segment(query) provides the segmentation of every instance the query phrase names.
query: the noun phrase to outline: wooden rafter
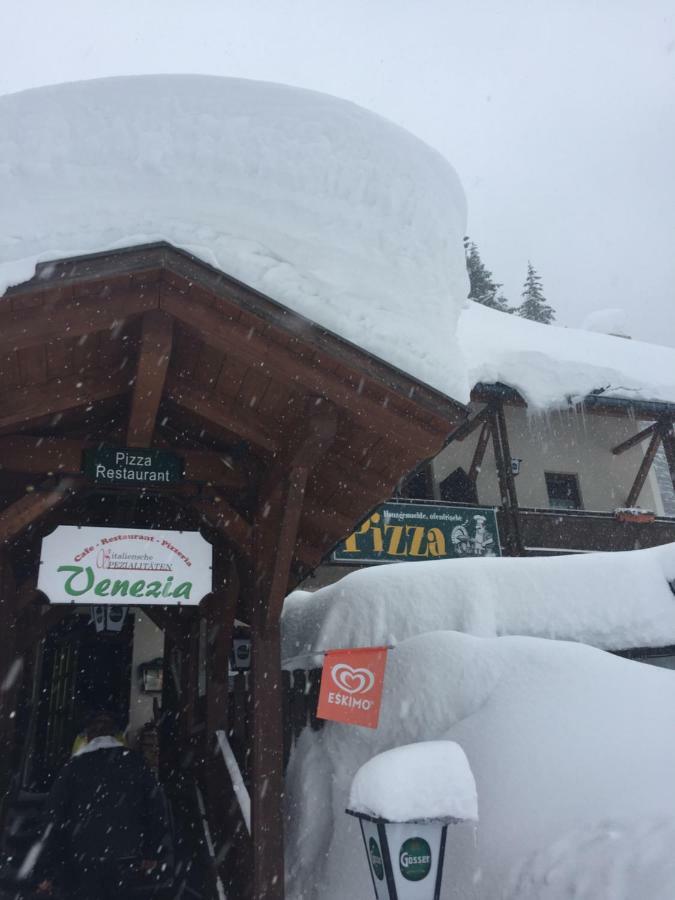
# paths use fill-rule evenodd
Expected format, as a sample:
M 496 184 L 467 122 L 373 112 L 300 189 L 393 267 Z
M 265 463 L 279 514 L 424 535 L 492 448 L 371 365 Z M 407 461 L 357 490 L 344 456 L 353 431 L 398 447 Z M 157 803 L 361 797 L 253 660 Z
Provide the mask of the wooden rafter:
M 662 432 L 659 426 L 653 431 L 652 436 L 644 457 L 639 468 L 634 482 L 631 488 L 626 501 L 626 506 L 631 507 L 635 506 L 643 487 L 650 469 L 652 465 L 662 439 Z
M 328 371 L 290 354 L 283 346 L 279 346 L 214 309 L 194 300 L 187 304 L 183 295 L 167 286 L 162 286 L 160 306 L 197 333 L 204 342 L 228 355 L 256 368 L 260 374 L 300 386 L 306 391 L 322 395 L 340 406 L 350 409 L 362 426 L 386 435 L 392 442 L 406 446 L 408 442 L 401 429 L 401 413 L 359 391 L 357 385 L 352 387 Z M 430 433 L 425 441 L 421 426 L 413 439 L 423 458 L 438 449 L 438 433 Z
M 75 474 L 81 472 L 83 451 L 101 446 L 97 443 L 71 439 L 20 435 L 0 436 L 0 470 L 29 474 Z M 186 481 L 211 484 L 222 488 L 235 489 L 245 488 L 249 480 L 242 466 L 230 459 L 226 453 L 177 448 L 169 448 L 184 461 Z
M 0 313 L 0 354 L 5 354 L 18 350 L 42 345 L 57 340 L 66 340 L 110 329 L 116 329 L 127 319 L 158 307 L 157 291 L 146 292 L 134 291 L 107 292 L 101 296 L 77 300 L 68 299 L 55 302 L 47 301 L 42 305 L 16 311 L 4 310 Z
M 129 375 L 124 371 L 110 372 L 101 371 L 89 373 L 85 376 L 78 375 L 68 376 L 45 383 L 16 388 L 0 396 L 0 429 L 13 428 L 47 416 L 54 415 L 122 395 L 129 390 Z
M 144 315 L 138 363 L 132 398 L 127 437 L 127 445 L 131 447 L 147 447 L 151 445 L 158 411 L 168 370 L 172 345 L 172 319 L 157 309 Z
M 43 515 L 65 502 L 77 488 L 76 480 L 65 478 L 55 486 L 49 485 L 28 493 L 0 512 L 0 544 L 11 541 Z
M 214 399 L 205 396 L 186 381 L 170 374 L 167 379 L 166 394 L 168 399 L 203 419 L 209 420 L 244 440 L 272 454 L 278 450 L 278 442 L 265 432 L 260 420 L 243 409 L 231 411 Z

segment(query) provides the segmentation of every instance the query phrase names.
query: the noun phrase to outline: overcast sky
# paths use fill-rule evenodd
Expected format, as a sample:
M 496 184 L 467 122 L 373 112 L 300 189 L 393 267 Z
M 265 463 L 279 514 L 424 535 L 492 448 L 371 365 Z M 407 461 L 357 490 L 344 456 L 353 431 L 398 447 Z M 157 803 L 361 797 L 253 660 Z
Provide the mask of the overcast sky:
M 469 200 L 469 232 L 511 302 L 518 302 L 529 258 L 542 275 L 545 291 L 562 324 L 579 325 L 587 312 L 606 307 L 624 307 L 632 336 L 675 345 L 675 4 L 670 0 L 361 0 L 83 0 L 4 0 L 0 5 L 0 94 L 48 83 L 108 75 L 160 72 L 193 72 L 273 80 L 320 90 L 353 100 L 401 124 L 441 151 L 458 170 Z

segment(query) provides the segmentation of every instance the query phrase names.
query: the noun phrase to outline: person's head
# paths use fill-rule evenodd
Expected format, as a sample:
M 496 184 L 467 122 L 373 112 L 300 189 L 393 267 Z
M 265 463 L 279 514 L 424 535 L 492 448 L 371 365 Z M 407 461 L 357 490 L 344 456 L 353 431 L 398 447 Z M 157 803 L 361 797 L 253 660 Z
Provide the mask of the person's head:
M 113 735 L 118 731 L 118 726 L 113 715 L 107 711 L 100 710 L 93 713 L 87 719 L 84 724 L 84 732 L 88 742 L 98 737 Z

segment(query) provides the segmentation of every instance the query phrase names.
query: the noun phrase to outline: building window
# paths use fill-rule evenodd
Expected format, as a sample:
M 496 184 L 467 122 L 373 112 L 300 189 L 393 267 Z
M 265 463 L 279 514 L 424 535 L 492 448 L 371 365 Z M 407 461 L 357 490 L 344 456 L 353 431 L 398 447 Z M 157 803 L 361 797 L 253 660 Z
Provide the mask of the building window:
M 433 494 L 431 483 L 431 471 L 429 466 L 425 465 L 405 478 L 396 493 L 396 496 L 409 499 L 433 499 Z
M 545 477 L 550 508 L 565 509 L 582 509 L 582 504 L 577 475 L 571 474 L 552 473 L 546 472 Z

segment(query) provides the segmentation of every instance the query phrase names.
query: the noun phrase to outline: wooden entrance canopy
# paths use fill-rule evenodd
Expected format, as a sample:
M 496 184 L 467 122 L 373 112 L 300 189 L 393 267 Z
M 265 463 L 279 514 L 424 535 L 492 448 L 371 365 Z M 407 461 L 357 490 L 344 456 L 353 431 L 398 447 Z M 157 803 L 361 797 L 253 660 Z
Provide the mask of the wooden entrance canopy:
M 32 280 L 9 290 L 0 301 L 0 547 L 9 548 L 29 530 L 37 531 L 81 497 L 98 490 L 82 472 L 82 451 L 100 445 L 173 449 L 185 460 L 185 483 L 156 488 L 178 498 L 234 551 L 240 565 L 244 609 L 253 631 L 253 678 L 252 819 L 254 855 L 253 892 L 255 897 L 283 897 L 282 787 L 279 617 L 284 596 L 374 507 L 389 497 L 401 478 L 442 448 L 446 436 L 466 413 L 461 406 L 280 305 L 170 245 L 156 244 L 41 265 Z M 34 596 L 34 577 L 0 610 L 15 619 Z M 125 494 L 150 490 L 125 486 Z

